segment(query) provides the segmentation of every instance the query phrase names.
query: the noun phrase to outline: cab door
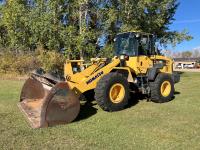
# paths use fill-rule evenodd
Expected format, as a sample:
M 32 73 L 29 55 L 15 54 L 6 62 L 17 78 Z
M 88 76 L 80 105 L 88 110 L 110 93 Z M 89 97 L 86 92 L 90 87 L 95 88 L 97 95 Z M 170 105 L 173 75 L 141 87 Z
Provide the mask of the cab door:
M 138 49 L 138 55 L 137 64 L 139 72 L 143 74 L 146 74 L 148 69 L 152 67 L 153 66 L 153 62 L 150 57 L 151 49 L 151 41 L 149 36 L 145 35 L 143 35 L 139 40 L 138 38 L 139 42 L 138 40 L 139 44 Z

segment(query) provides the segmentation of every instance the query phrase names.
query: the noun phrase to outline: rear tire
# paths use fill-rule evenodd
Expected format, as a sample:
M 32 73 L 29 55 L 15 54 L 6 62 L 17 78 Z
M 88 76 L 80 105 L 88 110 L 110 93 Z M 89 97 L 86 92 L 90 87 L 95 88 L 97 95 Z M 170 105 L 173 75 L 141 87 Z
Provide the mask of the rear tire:
M 100 79 L 95 90 L 95 98 L 98 104 L 103 110 L 108 111 L 118 111 L 124 109 L 126 105 L 127 107 L 129 96 L 129 84 L 127 80 L 122 74 L 118 73 L 109 73 Z
M 150 84 L 151 96 L 150 94 L 151 101 L 158 103 L 163 103 L 168 102 L 173 99 L 174 93 L 174 83 L 171 75 L 163 73 L 159 73 L 156 78 L 154 82 L 150 82 Z

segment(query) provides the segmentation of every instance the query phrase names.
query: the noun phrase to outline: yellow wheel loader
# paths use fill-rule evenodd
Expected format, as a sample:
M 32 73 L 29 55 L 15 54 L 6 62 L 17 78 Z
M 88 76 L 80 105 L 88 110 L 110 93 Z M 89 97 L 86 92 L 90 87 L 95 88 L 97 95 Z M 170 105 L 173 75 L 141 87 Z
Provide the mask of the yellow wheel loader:
M 130 92 L 138 91 L 142 94 L 146 95 L 151 101 L 158 103 L 162 103 L 170 101 L 174 95 L 174 84 L 180 81 L 180 76 L 173 72 L 173 64 L 172 60 L 166 57 L 159 55 L 155 47 L 155 39 L 154 35 L 136 32 L 129 32 L 123 33 L 117 35 L 114 41 L 114 48 L 115 56 L 112 60 L 104 58 L 92 58 L 90 64 L 85 65 L 83 60 L 67 60 L 64 66 L 64 79 L 62 79 L 50 74 L 46 74 L 42 69 L 40 69 L 32 73 L 30 77 L 25 83 L 22 89 L 20 100 L 18 105 L 29 121 L 33 128 L 39 128 L 72 122 L 77 116 L 80 110 L 80 96 L 88 91 L 93 90 L 95 94 L 94 98 L 99 106 L 106 111 L 116 111 L 124 109 L 127 105 L 129 101 L 133 101 L 134 97 L 129 96 Z

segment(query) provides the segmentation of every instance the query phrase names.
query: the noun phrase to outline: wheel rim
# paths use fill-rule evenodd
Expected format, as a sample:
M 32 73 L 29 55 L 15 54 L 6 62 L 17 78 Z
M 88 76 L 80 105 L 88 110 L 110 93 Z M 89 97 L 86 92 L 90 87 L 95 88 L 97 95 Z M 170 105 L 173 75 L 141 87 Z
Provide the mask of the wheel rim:
M 166 97 L 169 96 L 169 95 L 171 91 L 171 83 L 168 81 L 164 81 L 161 86 L 161 90 L 160 88 L 162 96 Z
M 122 100 L 123 102 L 123 100 L 125 96 L 125 89 L 123 85 L 118 83 L 116 84 L 114 84 L 111 88 L 109 94 L 110 100 L 114 103 L 120 103 Z

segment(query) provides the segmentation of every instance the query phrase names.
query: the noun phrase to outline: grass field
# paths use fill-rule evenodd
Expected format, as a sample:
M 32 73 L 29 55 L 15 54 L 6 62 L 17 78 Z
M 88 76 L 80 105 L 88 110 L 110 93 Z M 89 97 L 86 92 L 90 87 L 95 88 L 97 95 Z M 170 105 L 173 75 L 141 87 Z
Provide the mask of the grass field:
M 182 76 L 181 83 L 176 85 L 176 93 L 175 98 L 173 101 L 163 104 L 157 104 L 143 100 L 136 102 L 126 109 L 119 112 L 110 113 L 102 111 L 97 105 L 86 106 L 82 106 L 81 114 L 77 120 L 69 125 L 65 125 L 48 128 L 34 130 L 29 127 L 24 117 L 18 109 L 16 104 L 18 102 L 20 90 L 24 82 L 20 81 L 0 80 L 0 149 L 63 149 L 90 149 L 92 150 L 99 149 L 103 150 L 108 149 L 120 150 L 125 149 L 149 149 L 155 150 L 158 149 L 168 149 L 200 149 L 200 78 L 200 73 L 184 73 Z M 134 102 L 134 97 L 131 98 Z

